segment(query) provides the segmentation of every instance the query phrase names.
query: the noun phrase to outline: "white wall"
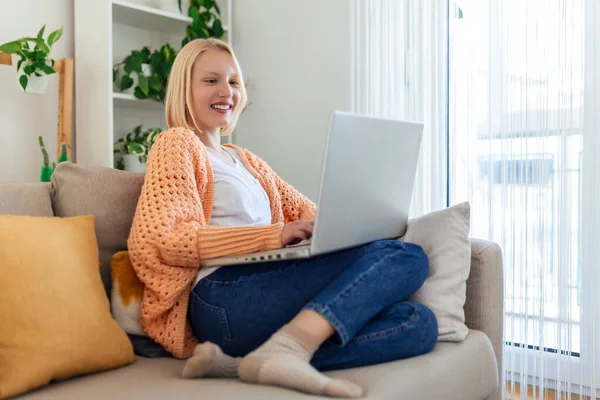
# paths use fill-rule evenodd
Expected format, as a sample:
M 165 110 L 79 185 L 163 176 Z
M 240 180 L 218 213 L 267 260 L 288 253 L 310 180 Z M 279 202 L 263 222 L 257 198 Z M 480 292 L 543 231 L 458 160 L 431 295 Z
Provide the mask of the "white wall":
M 21 93 L 13 67 L 0 65 L 0 120 L 2 124 L 0 131 L 0 182 L 15 181 L 38 182 L 42 158 L 38 143 L 38 135 L 43 136 L 51 161 L 56 161 L 58 89 L 58 74 L 51 77 L 47 94 L 40 96 Z M 46 35 L 63 25 L 63 36 L 53 47 L 51 55 L 56 59 L 73 57 L 73 0 L 0 0 L 0 13 L 2 20 L 0 27 L 0 44 L 25 36 L 35 36 L 44 23 L 46 26 Z
M 249 83 L 249 101 L 252 103 L 241 117 L 233 139 L 236 144 L 250 149 L 268 162 L 280 176 L 310 198 L 316 200 L 322 158 L 324 150 L 330 112 L 334 109 L 349 110 L 351 105 L 350 91 L 351 71 L 350 0 L 305 0 L 301 1 L 281 0 L 236 0 L 234 4 L 234 21 L 233 46 L 246 79 Z

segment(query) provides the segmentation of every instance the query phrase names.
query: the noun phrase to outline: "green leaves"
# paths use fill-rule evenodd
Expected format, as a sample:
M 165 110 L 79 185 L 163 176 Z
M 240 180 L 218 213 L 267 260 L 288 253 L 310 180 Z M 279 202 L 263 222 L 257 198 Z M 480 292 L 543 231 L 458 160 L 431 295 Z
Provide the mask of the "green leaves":
M 129 89 L 133 84 L 133 79 L 128 75 L 123 75 L 119 86 L 121 91 Z
M 143 75 L 138 75 L 138 85 L 134 90 L 134 94 L 137 98 L 144 99 L 148 98 L 149 96 L 149 82 L 147 77 Z
M 21 45 L 19 42 L 16 41 L 12 42 L 6 43 L 0 46 L 0 51 L 9 54 L 13 54 L 19 52 L 21 49 Z
M 38 67 L 45 73 L 45 74 L 50 75 L 55 73 L 54 69 L 51 67 L 45 64 L 43 64 Z
M 161 81 L 157 75 L 152 75 L 149 82 L 150 90 L 157 92 L 161 90 L 162 86 Z
M 134 96 L 139 99 L 150 99 L 161 102 L 165 100 L 167 83 L 170 72 L 176 56 L 176 52 L 169 44 L 165 44 L 160 49 L 152 51 L 146 47 L 141 50 L 134 50 L 125 58 L 123 62 L 113 66 L 113 82 L 119 81 L 118 86 L 121 91 L 131 88 L 134 84 L 134 76 L 138 77 L 138 82 L 134 89 Z M 125 75 L 121 76 L 117 72 L 122 65 Z M 143 64 L 149 64 L 149 70 L 145 65 Z
M 126 135 L 126 140 L 129 142 L 135 142 L 139 143 L 143 140 L 142 136 L 142 132 L 141 130 L 143 126 L 144 125 L 137 125 L 131 132 Z
M 219 38 L 223 36 L 225 32 L 225 31 L 220 21 L 221 20 L 216 19 L 213 25 L 213 37 L 217 37 Z
M 63 28 L 60 28 L 50 34 L 47 43 L 43 37 L 47 25 L 43 25 L 35 37 L 25 37 L 0 45 L 0 51 L 9 54 L 17 54 L 20 58 L 17 64 L 17 71 L 21 74 L 18 81 L 25 91 L 29 80 L 32 75 L 39 77 L 43 75 L 50 75 L 55 73 L 53 68 L 55 61 L 49 57 L 52 46 L 62 36 Z M 31 44 L 34 45 L 32 50 Z
M 133 51 L 125 60 L 124 71 L 129 74 L 133 72 L 136 72 L 141 74 L 142 70 L 142 64 L 147 61 L 141 52 L 137 51 Z
M 153 144 L 160 133 L 162 132 L 160 128 L 154 128 L 149 131 L 146 141 L 150 144 Z
M 45 30 L 46 25 L 44 24 L 38 33 L 37 37 L 38 39 L 42 39 L 43 35 L 43 34 Z
M 192 29 L 197 32 L 203 29 L 203 22 L 196 16 L 193 20 L 192 25 Z
M 19 78 L 19 82 L 24 91 L 26 89 L 28 82 L 28 77 L 25 75 L 21 75 Z
M 43 52 L 46 55 L 50 53 L 50 47 L 44 43 L 45 42 L 41 39 L 36 41 L 36 45 L 34 49 L 35 50 Z
M 153 80 L 150 74 L 160 62 L 161 55 L 156 51 L 152 52 L 148 47 L 144 47 L 140 50 L 134 50 L 124 59 L 122 63 L 115 64 L 113 67 L 113 81 L 117 81 L 119 78 L 118 70 L 122 65 L 124 73 L 120 78 L 118 86 L 121 91 L 127 90 L 133 86 L 134 82 L 134 77 L 137 76 L 137 84 L 134 89 L 134 94 L 137 98 L 144 99 L 152 97 L 152 88 L 157 86 L 157 79 Z M 147 70 L 146 64 L 150 65 L 150 70 Z
M 63 32 L 63 28 L 62 27 L 58 29 L 50 34 L 48 38 L 48 44 L 50 47 L 54 45 L 60 38 L 61 37 Z
M 188 16 L 192 18 L 192 24 L 186 27 L 186 35 L 182 41 L 182 46 L 184 46 L 191 41 L 200 38 L 220 38 L 224 35 L 225 31 L 220 20 L 220 14 L 221 12 L 215 0 L 191 0 L 189 9 L 188 10 Z M 181 11 L 181 1 L 179 0 L 179 6 Z
M 130 143 L 127 145 L 128 153 L 140 156 L 145 154 L 146 150 L 145 146 L 141 144 L 137 143 Z
M 118 157 L 126 154 L 133 154 L 139 156 L 140 162 L 145 162 L 152 146 L 156 139 L 163 130 L 160 128 L 151 128 L 143 131 L 143 125 L 139 125 L 134 128 L 122 138 L 118 139 L 115 143 L 114 153 L 117 157 L 115 157 L 115 168 L 122 169 L 124 168 L 122 157 Z

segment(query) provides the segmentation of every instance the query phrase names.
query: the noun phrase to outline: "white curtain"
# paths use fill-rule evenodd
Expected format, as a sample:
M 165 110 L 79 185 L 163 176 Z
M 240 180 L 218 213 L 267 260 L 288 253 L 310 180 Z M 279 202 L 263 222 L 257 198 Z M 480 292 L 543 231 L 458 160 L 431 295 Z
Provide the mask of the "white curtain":
M 503 250 L 505 274 L 505 340 L 503 393 L 507 397 L 506 385 L 515 398 L 526 399 L 529 387 L 535 399 L 570 399 L 573 393 L 596 397 L 600 374 L 596 360 L 600 360 L 600 211 L 600 127 L 600 0 L 353 0 L 353 110 L 372 115 L 421 121 L 426 123 L 411 212 L 415 216 L 463 201 L 471 202 L 471 236 L 498 242 Z
M 450 0 L 450 58 L 449 65 L 450 201 L 469 200 L 472 206 L 472 235 L 499 243 L 503 251 L 505 274 L 505 377 L 510 391 L 525 400 L 529 384 L 535 399 L 550 398 L 547 389 L 555 390 L 557 398 L 570 398 L 569 393 L 595 394 L 597 385 L 594 329 L 599 308 L 594 295 L 599 243 L 598 225 L 595 209 L 600 206 L 596 172 L 598 121 L 598 63 L 594 28 L 599 23 L 597 0 Z
M 446 8 L 441 0 L 353 0 L 352 20 L 353 34 L 353 54 L 352 75 L 353 111 L 380 117 L 411 120 L 425 123 L 420 156 L 410 214 L 416 216 L 445 207 L 447 203 L 447 182 L 446 178 L 447 150 L 447 44 L 445 40 L 448 23 Z

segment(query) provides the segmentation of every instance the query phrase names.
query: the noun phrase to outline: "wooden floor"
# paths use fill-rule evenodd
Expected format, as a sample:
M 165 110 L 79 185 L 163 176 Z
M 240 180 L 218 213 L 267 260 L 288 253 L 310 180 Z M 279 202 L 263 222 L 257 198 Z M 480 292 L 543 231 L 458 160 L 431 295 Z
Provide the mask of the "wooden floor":
M 543 394 L 544 395 L 540 397 L 539 388 L 536 388 L 536 397 L 533 396 L 533 387 L 531 386 L 528 387 L 528 395 L 526 399 L 523 399 L 520 394 L 521 393 L 520 384 L 515 382 L 514 387 L 514 393 L 511 392 L 511 382 L 507 381 L 506 385 L 507 393 L 507 398 L 510 400 L 574 400 L 590 400 L 590 396 L 580 396 L 577 394 L 572 394 L 569 396 L 563 392 L 559 397 L 554 390 L 550 389 L 546 389 Z

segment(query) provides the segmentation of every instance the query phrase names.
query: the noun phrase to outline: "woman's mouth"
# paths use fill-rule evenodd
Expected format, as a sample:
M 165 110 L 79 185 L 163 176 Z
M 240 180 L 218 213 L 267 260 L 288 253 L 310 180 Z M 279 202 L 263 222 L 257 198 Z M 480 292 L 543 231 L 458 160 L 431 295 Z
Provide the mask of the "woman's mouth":
M 232 104 L 222 103 L 211 104 L 211 108 L 215 111 L 222 114 L 225 114 L 230 112 L 232 108 Z

